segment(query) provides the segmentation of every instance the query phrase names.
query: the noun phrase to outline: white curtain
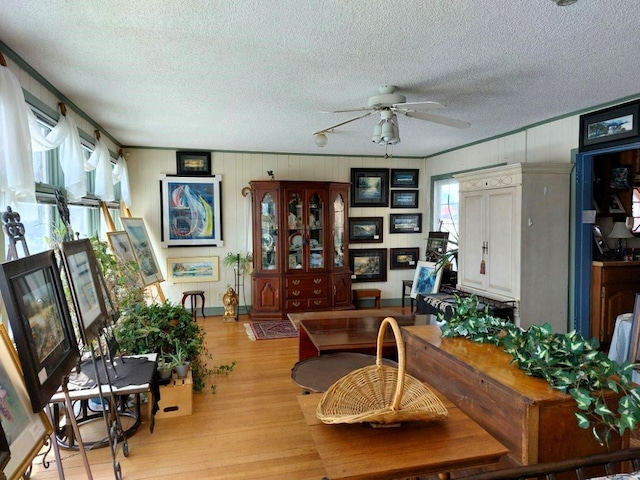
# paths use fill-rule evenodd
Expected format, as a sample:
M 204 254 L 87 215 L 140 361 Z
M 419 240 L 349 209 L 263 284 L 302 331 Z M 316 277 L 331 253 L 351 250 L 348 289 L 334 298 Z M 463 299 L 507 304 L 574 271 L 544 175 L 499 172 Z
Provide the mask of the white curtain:
M 121 198 L 127 207 L 131 208 L 131 197 L 127 166 L 126 161 L 120 154 L 113 170 L 113 175 L 114 183 L 121 182 Z
M 0 66 L 0 193 L 4 193 L 4 201 L 6 205 L 11 204 L 17 201 L 35 203 L 35 184 L 32 160 L 32 153 L 29 126 L 24 96 L 18 80 L 8 67 Z
M 112 170 L 111 159 L 107 146 L 101 139 L 96 139 L 95 148 L 89 159 L 84 166 L 86 171 L 96 170 L 95 177 L 95 185 L 94 194 L 104 201 L 109 202 L 115 200 L 114 189 L 114 182 Z

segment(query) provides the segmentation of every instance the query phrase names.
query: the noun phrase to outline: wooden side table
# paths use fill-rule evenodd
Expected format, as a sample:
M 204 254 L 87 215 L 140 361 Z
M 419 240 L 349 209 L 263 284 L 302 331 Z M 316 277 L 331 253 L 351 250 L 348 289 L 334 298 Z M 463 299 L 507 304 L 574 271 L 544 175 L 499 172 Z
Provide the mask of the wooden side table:
M 353 302 L 357 310 L 359 307 L 359 301 L 365 298 L 374 298 L 376 310 L 381 308 L 381 289 L 375 289 L 371 288 L 369 289 L 356 289 L 352 290 L 353 298 Z
M 204 306 L 205 302 L 205 298 L 204 291 L 196 290 L 192 291 L 187 291 L 183 292 L 181 303 L 184 308 L 185 302 L 187 298 L 190 298 L 192 318 L 196 322 L 197 314 L 197 298 L 200 297 L 202 301 L 201 311 L 203 318 L 205 317 Z

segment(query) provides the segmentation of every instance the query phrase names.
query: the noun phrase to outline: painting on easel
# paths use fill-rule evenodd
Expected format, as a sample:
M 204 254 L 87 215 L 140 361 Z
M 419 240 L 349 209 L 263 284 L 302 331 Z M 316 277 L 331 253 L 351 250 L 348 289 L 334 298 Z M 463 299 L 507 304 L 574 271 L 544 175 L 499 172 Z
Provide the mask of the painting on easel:
M 122 217 L 121 222 L 131 241 L 134 253 L 140 267 L 144 281 L 145 286 L 149 286 L 164 281 L 164 279 L 153 250 L 149 236 L 142 218 Z

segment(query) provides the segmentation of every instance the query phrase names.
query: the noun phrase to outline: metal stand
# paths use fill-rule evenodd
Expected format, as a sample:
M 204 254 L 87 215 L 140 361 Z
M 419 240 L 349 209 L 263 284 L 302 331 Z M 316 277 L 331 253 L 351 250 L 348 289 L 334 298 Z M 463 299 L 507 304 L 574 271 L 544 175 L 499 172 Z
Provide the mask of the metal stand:
M 88 480 L 92 480 L 93 478 L 84 446 L 76 420 L 73 411 L 73 406 L 69 394 L 68 386 L 69 378 L 67 374 L 64 378 L 61 386 L 64 394 L 65 402 L 65 406 L 67 413 L 68 421 L 70 422 L 79 445 L 79 451 L 82 458 Z M 54 437 L 54 451 L 57 459 L 59 459 L 59 448 L 56 440 Z M 53 434 L 55 438 L 55 430 Z
M 13 212 L 11 207 L 7 206 L 7 211 L 2 213 L 2 221 L 4 222 L 3 229 L 6 235 L 9 239 L 9 248 L 8 255 L 6 259 L 8 261 L 19 259 L 16 246 L 18 241 L 22 244 L 24 255 L 29 256 L 30 255 L 24 235 L 25 235 L 25 229 L 23 223 L 20 222 L 20 216 L 18 212 Z

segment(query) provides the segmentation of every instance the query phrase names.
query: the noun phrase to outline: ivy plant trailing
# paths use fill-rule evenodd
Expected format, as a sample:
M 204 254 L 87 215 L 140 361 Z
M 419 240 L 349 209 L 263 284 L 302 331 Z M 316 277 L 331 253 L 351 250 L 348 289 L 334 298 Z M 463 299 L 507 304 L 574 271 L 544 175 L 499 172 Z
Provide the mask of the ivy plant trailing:
M 575 331 L 564 334 L 553 333 L 550 324 L 533 325 L 524 331 L 510 322 L 491 316 L 486 309 L 479 308 L 479 302 L 475 296 L 464 298 L 457 297 L 453 317 L 445 322 L 441 328 L 443 337 L 463 337 L 479 343 L 492 343 L 513 357 L 513 361 L 528 375 L 544 378 L 553 388 L 573 396 L 579 409 L 575 414 L 580 427 L 586 429 L 591 428 L 594 438 L 601 444 L 609 444 L 613 432 L 623 435 L 627 430 L 634 430 L 640 422 L 640 387 L 634 385 L 631 376 L 635 365 L 627 362 L 620 366 L 598 350 L 599 345 L 596 339 L 586 339 Z M 605 398 L 606 389 L 622 394 L 616 405 L 610 405 Z

